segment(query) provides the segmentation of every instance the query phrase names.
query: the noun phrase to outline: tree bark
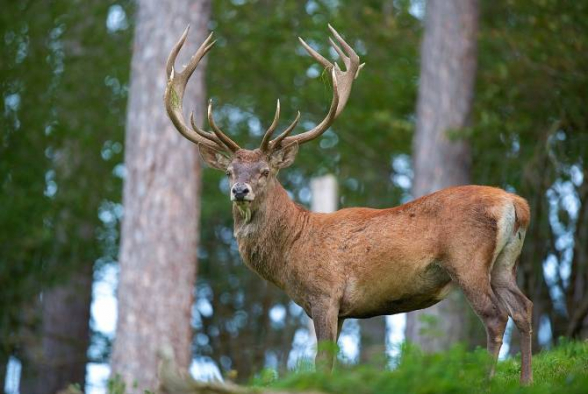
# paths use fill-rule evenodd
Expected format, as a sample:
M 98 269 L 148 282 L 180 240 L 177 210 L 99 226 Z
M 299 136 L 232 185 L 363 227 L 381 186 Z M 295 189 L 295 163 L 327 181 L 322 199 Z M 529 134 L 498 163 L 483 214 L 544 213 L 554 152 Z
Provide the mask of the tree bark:
M 125 161 L 127 172 L 125 181 L 123 201 L 125 209 L 121 234 L 120 277 L 118 292 L 119 308 L 116 336 L 112 359 L 112 376 L 120 375 L 132 392 L 142 392 L 146 389 L 155 390 L 158 384 L 157 371 L 160 351 L 172 348 L 177 366 L 185 371 L 191 363 L 192 336 L 191 313 L 196 275 L 199 209 L 200 167 L 196 146 L 182 137 L 174 128 L 166 115 L 162 99 L 166 81 L 164 68 L 168 54 L 186 26 L 190 24 L 192 28 L 190 36 L 175 66 L 182 67 L 207 35 L 207 26 L 210 10 L 210 0 L 139 0 L 138 5 L 128 106 Z M 204 63 L 191 79 L 185 106 L 195 109 L 195 119 L 202 120 L 204 113 Z
M 338 206 L 338 183 L 336 177 L 330 173 L 323 176 L 311 179 L 311 193 L 312 197 L 311 202 L 311 211 L 323 213 L 331 213 L 336 211 Z M 317 347 L 317 338 L 313 320 L 308 316 L 307 325 L 310 340 L 309 347 Z
M 21 377 L 20 392 L 24 394 L 53 394 L 65 388 L 71 384 L 78 384 L 84 388 L 89 340 L 89 330 L 90 308 L 93 273 L 92 264 L 87 264 L 78 268 L 78 272 L 72 273 L 67 283 L 62 284 L 43 292 L 41 306 L 40 339 L 32 344 L 27 344 Z
M 5 355 L 0 354 L 0 393 L 5 387 L 6 383 L 6 379 L 8 364 L 8 357 L 4 356 Z
M 360 320 L 360 334 L 361 338 L 360 359 L 362 363 L 382 364 L 380 362 L 384 360 L 386 355 L 386 316 L 378 316 L 368 319 Z
M 466 184 L 470 182 L 471 155 L 469 144 L 463 137 L 456 138 L 451 135 L 468 125 L 473 99 L 476 65 L 478 14 L 478 2 L 474 0 L 430 0 L 427 4 L 424 38 L 421 49 L 421 67 L 416 130 L 413 142 L 414 179 L 413 194 L 415 198 L 452 185 Z M 455 292 L 446 300 L 426 310 L 409 313 L 407 317 L 406 338 L 418 344 L 427 351 L 441 351 L 454 343 L 465 339 L 465 304 Z

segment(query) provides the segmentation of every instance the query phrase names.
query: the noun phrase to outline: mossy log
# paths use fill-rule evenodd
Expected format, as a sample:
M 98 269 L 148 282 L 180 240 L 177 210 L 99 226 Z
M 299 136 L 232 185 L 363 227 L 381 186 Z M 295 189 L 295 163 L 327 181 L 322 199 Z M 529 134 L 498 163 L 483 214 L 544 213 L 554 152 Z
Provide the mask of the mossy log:
M 289 391 L 275 390 L 267 388 L 251 387 L 240 386 L 230 382 L 210 381 L 211 382 L 198 381 L 192 378 L 188 372 L 181 371 L 176 367 L 170 354 L 163 355 L 159 370 L 160 386 L 158 392 L 162 394 L 324 394 L 317 391 Z

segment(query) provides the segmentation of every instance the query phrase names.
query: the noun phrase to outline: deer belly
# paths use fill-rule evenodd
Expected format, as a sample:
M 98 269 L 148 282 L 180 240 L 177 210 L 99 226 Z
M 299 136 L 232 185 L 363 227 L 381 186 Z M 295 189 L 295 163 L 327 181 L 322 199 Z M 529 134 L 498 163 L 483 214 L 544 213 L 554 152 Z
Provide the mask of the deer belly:
M 421 271 L 416 272 L 409 277 L 401 279 L 393 275 L 388 278 L 384 276 L 370 282 L 350 280 L 340 307 L 340 317 L 351 318 L 367 318 L 380 315 L 387 315 L 412 311 L 429 307 L 437 303 L 446 297 L 454 286 L 448 274 L 436 264 L 431 264 Z

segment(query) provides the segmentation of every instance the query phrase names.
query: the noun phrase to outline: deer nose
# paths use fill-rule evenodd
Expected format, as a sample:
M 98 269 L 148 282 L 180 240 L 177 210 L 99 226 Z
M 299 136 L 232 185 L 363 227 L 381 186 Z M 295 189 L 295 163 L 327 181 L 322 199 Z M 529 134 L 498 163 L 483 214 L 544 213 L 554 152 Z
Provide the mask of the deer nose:
M 233 195 L 235 200 L 240 201 L 244 201 L 246 196 L 250 193 L 250 190 L 248 185 L 244 183 L 236 183 L 232 188 L 232 193 Z

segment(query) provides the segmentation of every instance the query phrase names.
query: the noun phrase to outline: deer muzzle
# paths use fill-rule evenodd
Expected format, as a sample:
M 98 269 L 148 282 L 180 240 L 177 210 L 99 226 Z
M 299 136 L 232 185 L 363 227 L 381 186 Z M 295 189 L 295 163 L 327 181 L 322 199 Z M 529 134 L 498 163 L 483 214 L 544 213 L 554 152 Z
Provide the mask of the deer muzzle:
M 253 201 L 254 197 L 251 186 L 247 183 L 241 182 L 237 182 L 239 183 L 235 183 L 231 189 L 231 200 L 233 201 L 240 202 Z

